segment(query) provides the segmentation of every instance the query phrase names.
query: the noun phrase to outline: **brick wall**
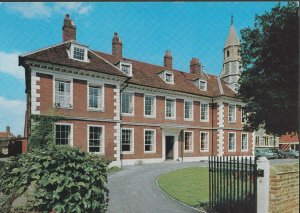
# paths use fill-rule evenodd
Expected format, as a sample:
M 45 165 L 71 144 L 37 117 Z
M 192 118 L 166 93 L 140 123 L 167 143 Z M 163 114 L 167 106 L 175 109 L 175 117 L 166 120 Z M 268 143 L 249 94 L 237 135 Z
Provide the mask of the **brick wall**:
M 269 212 L 272 213 L 298 213 L 299 211 L 299 163 L 292 164 L 288 164 L 276 165 L 271 166 L 270 173 L 270 177 L 269 206 Z

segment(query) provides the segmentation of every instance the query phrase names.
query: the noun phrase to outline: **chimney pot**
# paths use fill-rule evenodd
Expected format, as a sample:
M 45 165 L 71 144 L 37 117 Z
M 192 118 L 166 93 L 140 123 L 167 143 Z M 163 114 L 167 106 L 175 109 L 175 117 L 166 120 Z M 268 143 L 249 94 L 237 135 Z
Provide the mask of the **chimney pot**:
M 76 27 L 73 20 L 70 19 L 70 15 L 68 14 L 65 15 L 65 16 L 63 28 L 62 27 L 63 35 L 63 42 L 72 40 L 76 40 Z
M 112 54 L 115 59 L 120 60 L 122 59 L 122 43 L 120 37 L 119 37 L 117 32 L 114 32 L 114 35 L 112 41 Z
M 201 75 L 201 64 L 198 58 L 192 58 L 190 62 L 190 73 L 195 74 Z
M 166 50 L 165 52 L 164 61 L 164 66 L 168 68 L 172 69 L 172 58 L 173 60 L 171 53 L 171 51 L 170 50 Z

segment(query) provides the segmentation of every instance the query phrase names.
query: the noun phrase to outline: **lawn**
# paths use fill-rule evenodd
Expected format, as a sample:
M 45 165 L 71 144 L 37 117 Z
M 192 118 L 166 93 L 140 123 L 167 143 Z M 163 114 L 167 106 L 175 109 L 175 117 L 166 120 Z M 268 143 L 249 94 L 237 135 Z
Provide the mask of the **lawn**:
M 159 176 L 157 181 L 160 188 L 164 191 L 170 196 L 186 204 L 191 206 L 195 206 L 201 202 L 208 202 L 209 191 L 209 177 L 208 168 L 202 167 L 193 167 L 191 168 L 187 168 L 169 172 Z

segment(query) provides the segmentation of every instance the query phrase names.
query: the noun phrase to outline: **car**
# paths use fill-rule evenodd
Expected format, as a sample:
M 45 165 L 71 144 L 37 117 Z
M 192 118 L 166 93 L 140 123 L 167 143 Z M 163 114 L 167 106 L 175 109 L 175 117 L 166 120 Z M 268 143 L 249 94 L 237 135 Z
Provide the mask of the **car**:
M 280 149 L 277 149 L 279 157 L 279 158 L 283 159 L 281 158 L 288 158 L 289 156 L 290 155 L 286 152 Z
M 259 157 L 266 157 L 268 159 L 275 159 L 279 158 L 279 155 L 271 149 L 261 148 L 263 149 L 255 149 L 255 158 L 257 159 Z
M 293 158 L 299 158 L 299 152 L 295 150 L 289 149 L 291 150 L 284 151 L 287 153 L 288 157 Z

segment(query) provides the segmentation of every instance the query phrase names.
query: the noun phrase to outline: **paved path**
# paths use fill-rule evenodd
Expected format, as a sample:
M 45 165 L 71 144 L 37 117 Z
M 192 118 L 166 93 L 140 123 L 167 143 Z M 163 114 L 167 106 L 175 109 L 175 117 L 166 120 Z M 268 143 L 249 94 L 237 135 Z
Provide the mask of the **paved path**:
M 138 165 L 125 167 L 123 170 L 112 175 L 108 179 L 108 186 L 110 191 L 109 196 L 110 198 L 108 212 L 111 213 L 196 213 L 197 211 L 181 204 L 169 198 L 158 189 L 156 185 L 156 177 L 166 172 L 182 168 L 198 166 L 208 166 L 207 162 L 195 162 L 191 163 L 171 162 L 166 162 L 160 164 Z

